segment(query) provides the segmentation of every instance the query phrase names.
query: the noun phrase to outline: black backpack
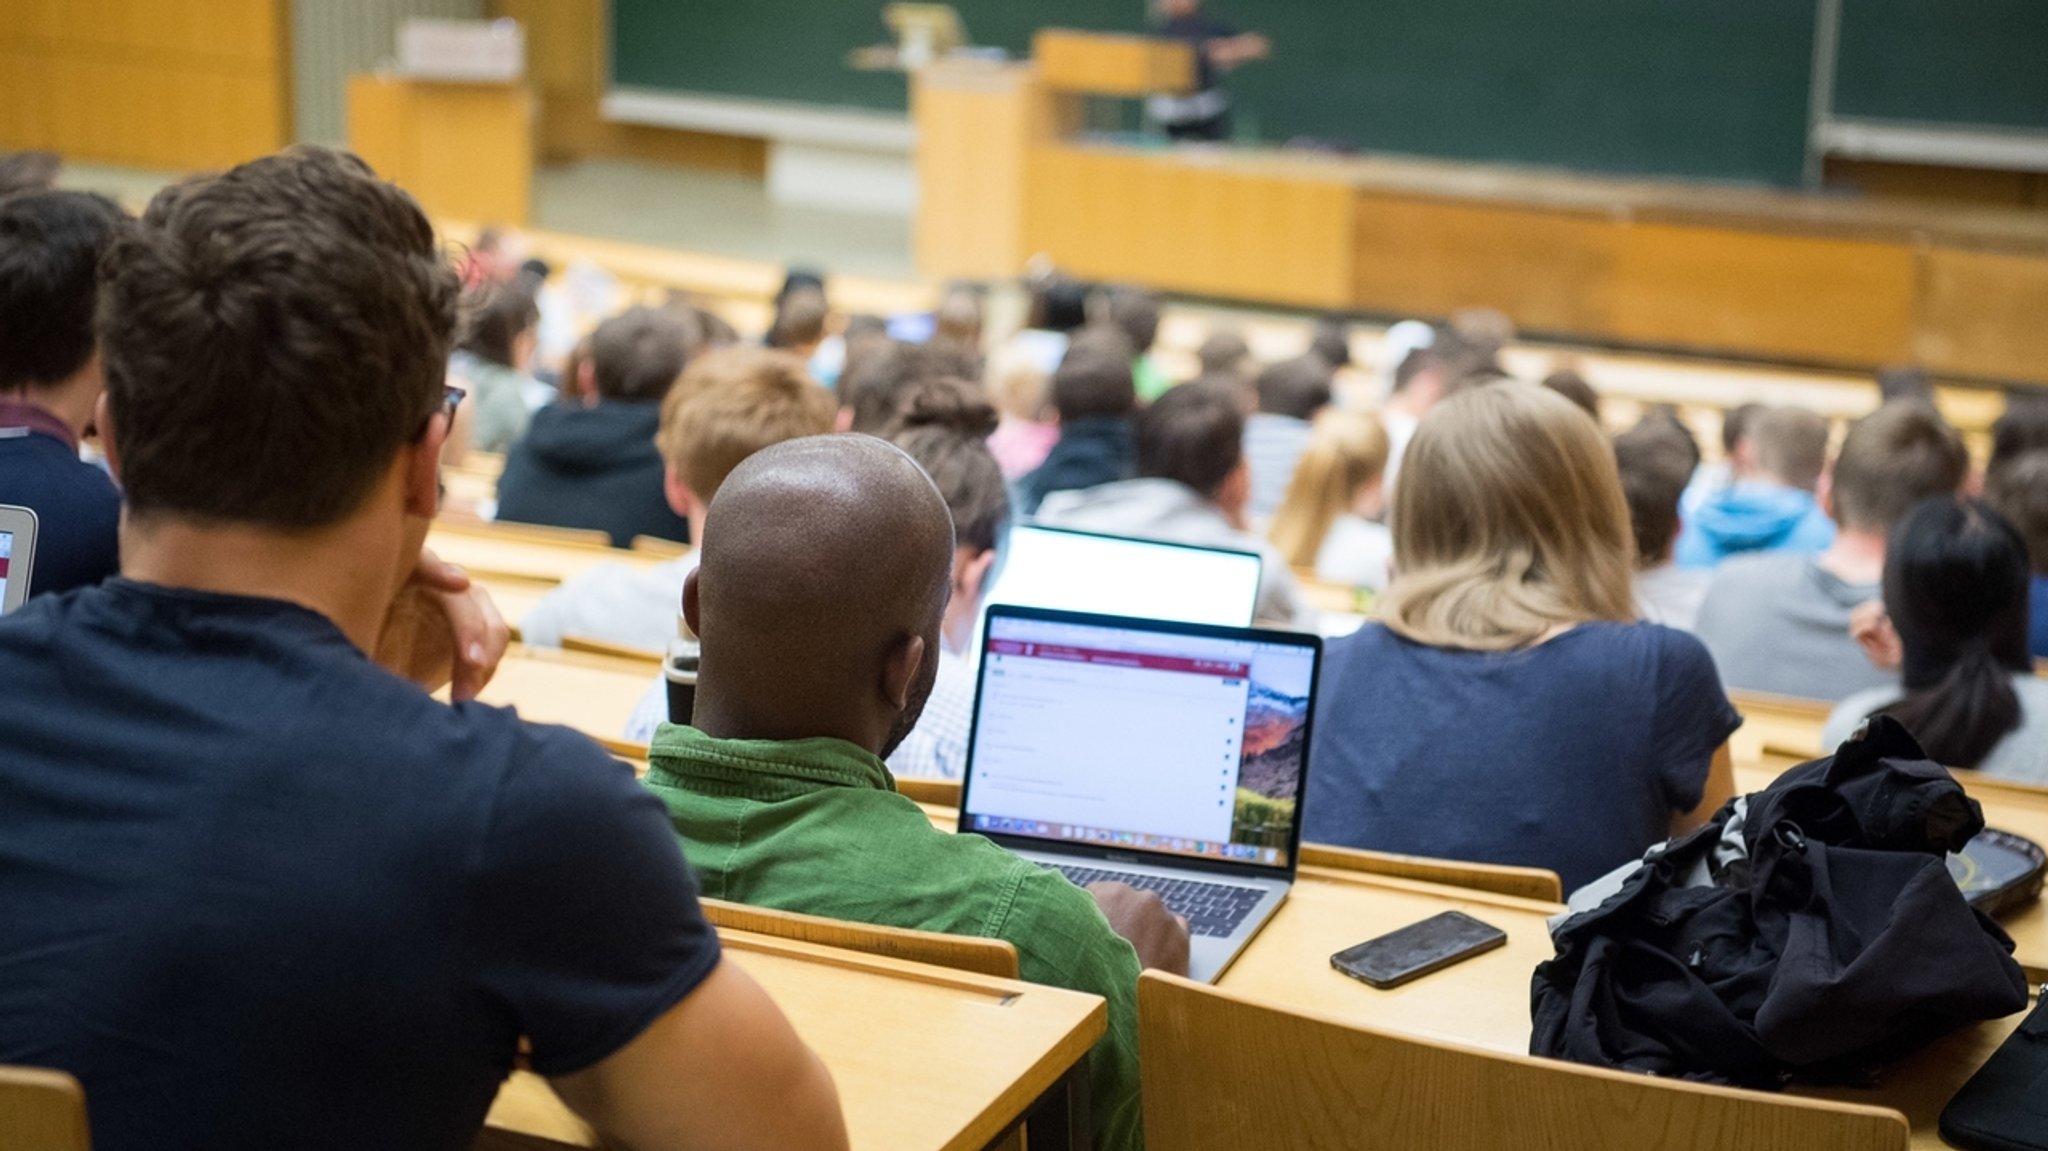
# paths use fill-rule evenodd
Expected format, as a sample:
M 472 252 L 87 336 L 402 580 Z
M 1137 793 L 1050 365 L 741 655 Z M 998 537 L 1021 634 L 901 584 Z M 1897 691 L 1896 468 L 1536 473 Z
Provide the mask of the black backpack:
M 2027 986 L 2004 931 L 1968 904 L 1947 870 L 1945 853 L 1959 849 L 1984 827 L 1980 809 L 1892 718 L 1879 716 L 1833 756 L 1789 770 L 1764 791 L 1730 801 L 1704 828 L 1651 850 L 1642 863 L 1574 893 L 1574 909 L 1599 902 L 1553 923 L 1556 957 L 1538 966 L 1533 979 L 1533 1055 L 1701 1081 L 1769 1088 L 1797 1079 L 1813 1082 L 1860 1082 L 1874 1066 L 1957 1026 L 2018 1012 L 2027 1003 Z

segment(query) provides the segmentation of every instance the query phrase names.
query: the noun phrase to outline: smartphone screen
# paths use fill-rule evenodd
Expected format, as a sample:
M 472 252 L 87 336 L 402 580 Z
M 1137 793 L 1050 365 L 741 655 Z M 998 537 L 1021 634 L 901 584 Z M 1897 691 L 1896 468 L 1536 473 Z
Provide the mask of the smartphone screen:
M 1463 913 L 1451 910 L 1333 954 L 1332 966 L 1379 989 L 1392 988 L 1478 954 L 1503 946 L 1508 938 L 1503 931 Z

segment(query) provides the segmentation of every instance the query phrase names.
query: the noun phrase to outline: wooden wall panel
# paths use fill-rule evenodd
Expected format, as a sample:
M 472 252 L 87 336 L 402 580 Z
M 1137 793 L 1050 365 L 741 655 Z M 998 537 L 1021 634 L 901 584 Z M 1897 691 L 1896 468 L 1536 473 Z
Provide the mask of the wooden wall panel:
M 1511 317 L 1521 329 L 1555 332 L 1596 330 L 1605 326 L 1612 311 L 1613 266 L 1620 232 L 1615 221 L 1602 217 L 1451 201 L 1404 198 L 1367 192 L 1358 201 L 1357 307 L 1393 315 L 1443 316 L 1463 307 L 1494 307 Z
M 1030 251 L 1048 253 L 1058 265 L 1086 278 L 1142 282 L 1169 291 L 1248 298 L 1307 307 L 1346 307 L 1353 297 L 1353 192 L 1347 183 L 1301 179 L 1223 164 L 1201 164 L 1137 153 L 1053 146 L 1032 150 L 1025 240 Z
M 1903 360 L 1909 355 L 1915 296 L 1914 252 L 1905 244 L 1782 235 L 1723 227 L 1638 224 L 1627 227 L 1617 254 L 1609 335 L 1624 341 L 1869 366 Z
M 0 0 L 0 148 L 49 148 L 73 159 L 172 169 L 205 169 L 229 165 L 282 147 L 289 139 L 288 59 L 283 44 L 282 0 Z
M 2017 380 L 2048 380 L 2048 255 L 2005 254 L 1936 247 L 1923 253 L 1922 302 L 1914 345 L 1916 357 L 1937 372 Z

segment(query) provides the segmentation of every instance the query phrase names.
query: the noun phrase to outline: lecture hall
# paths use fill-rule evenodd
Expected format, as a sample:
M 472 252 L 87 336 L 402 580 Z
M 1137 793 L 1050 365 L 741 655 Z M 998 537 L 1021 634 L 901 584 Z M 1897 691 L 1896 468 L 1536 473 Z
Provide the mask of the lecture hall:
M 2048 23 L 2037 0 L 1029 0 L 0 0 L 0 1151 L 843 1151 L 2048 1151 L 2048 120 Z

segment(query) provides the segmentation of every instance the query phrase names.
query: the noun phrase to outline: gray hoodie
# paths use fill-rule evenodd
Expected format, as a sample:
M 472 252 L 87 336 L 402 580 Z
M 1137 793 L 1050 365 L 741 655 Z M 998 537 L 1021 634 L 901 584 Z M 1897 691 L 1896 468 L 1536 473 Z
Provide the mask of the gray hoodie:
M 1259 552 L 1263 559 L 1255 622 L 1265 626 L 1313 630 L 1314 614 L 1302 600 L 1292 572 L 1283 557 L 1263 539 L 1235 527 L 1218 506 L 1181 482 L 1160 478 L 1140 478 L 1106 484 L 1084 490 L 1056 492 L 1045 497 L 1036 521 L 1052 526 L 1170 542 Z

